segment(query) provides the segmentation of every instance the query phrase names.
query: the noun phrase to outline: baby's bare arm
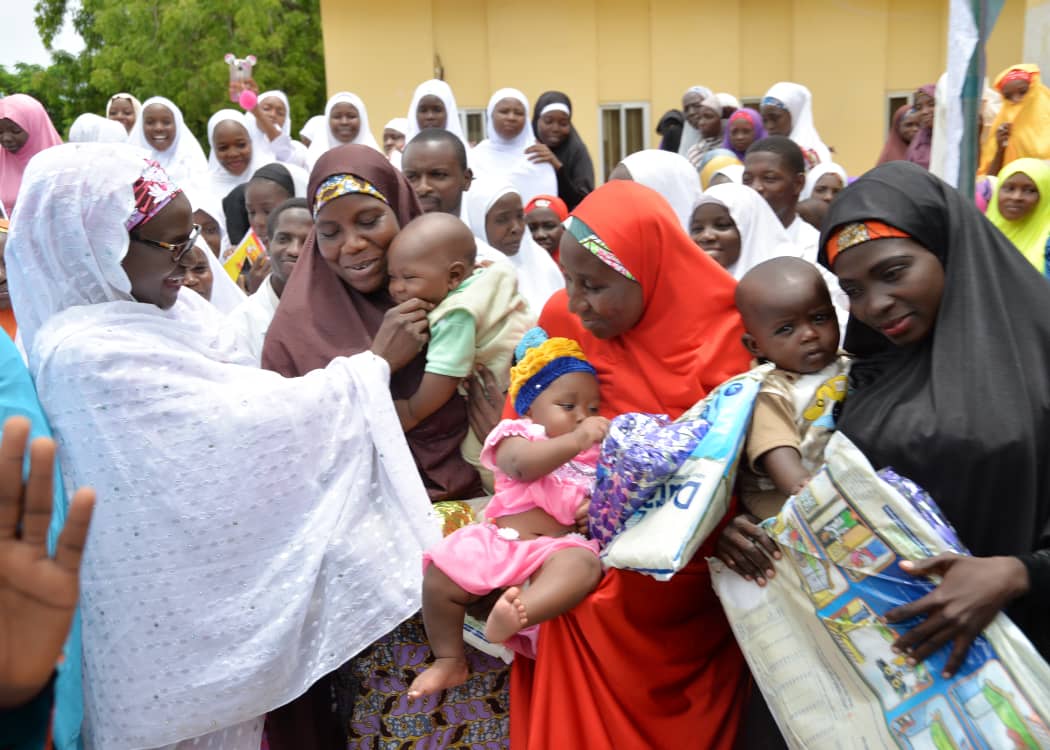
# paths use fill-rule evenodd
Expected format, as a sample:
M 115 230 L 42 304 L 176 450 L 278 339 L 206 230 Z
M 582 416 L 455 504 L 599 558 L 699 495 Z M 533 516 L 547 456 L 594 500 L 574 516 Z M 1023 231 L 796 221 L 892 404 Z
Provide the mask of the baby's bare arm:
M 406 433 L 443 406 L 455 393 L 461 378 L 425 373 L 418 389 L 412 396 L 405 400 L 396 400 L 394 404 L 403 429 Z
M 810 475 L 803 465 L 801 456 L 798 450 L 793 447 L 783 446 L 771 450 L 760 456 L 757 462 L 774 483 L 778 491 L 787 495 L 793 495 L 800 491 L 810 479 Z

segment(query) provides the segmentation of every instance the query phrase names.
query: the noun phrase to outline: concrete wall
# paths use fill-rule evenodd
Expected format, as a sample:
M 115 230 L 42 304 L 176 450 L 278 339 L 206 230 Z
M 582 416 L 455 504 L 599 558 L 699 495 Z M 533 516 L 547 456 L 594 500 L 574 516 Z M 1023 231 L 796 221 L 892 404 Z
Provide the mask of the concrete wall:
M 342 0 L 321 0 L 328 90 L 352 90 L 365 100 L 376 136 L 389 118 L 405 115 L 415 84 L 434 76 L 436 55 L 461 107 L 484 108 L 492 92 L 507 85 L 521 89 L 533 100 L 546 89 L 562 89 L 573 99 L 575 123 L 599 167 L 599 107 L 603 102 L 648 101 L 653 127 L 665 110 L 679 106 L 680 94 L 691 85 L 701 84 L 745 98 L 758 98 L 778 79 L 805 83 L 814 93 L 816 123 L 825 141 L 852 175 L 873 165 L 885 137 L 888 94 L 912 90 L 939 77 L 946 60 L 948 0 L 562 0 L 553 6 L 539 6 L 514 0 L 398 0 L 366 4 Z M 1047 55 L 1050 2 L 1008 0 L 988 46 L 989 75 L 1023 59 L 1024 50 Z M 1026 15 L 1043 19 L 1038 32 L 1026 24 Z M 650 145 L 656 146 L 659 136 L 650 132 Z

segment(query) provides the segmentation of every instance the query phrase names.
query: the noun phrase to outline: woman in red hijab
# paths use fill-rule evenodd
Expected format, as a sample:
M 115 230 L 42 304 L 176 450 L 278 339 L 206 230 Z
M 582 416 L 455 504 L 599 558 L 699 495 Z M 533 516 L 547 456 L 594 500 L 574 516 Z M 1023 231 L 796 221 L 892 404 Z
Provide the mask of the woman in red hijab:
M 727 750 L 733 745 L 749 685 L 743 660 L 710 582 L 706 559 L 712 552 L 717 531 L 686 568 L 664 583 L 634 572 L 610 570 L 594 593 L 571 612 L 540 627 L 537 661 L 516 660 L 511 673 L 511 746 L 517 750 L 564 748 L 663 750 L 682 747 Z M 604 417 L 637 410 L 676 417 L 727 378 L 748 369 L 748 356 L 740 341 L 744 330 L 733 302 L 735 280 L 693 244 L 668 203 L 659 194 L 633 181 L 615 181 L 598 188 L 574 210 L 561 245 L 561 262 L 568 285 L 549 300 L 538 322 L 550 335 L 576 339 L 599 374 Z

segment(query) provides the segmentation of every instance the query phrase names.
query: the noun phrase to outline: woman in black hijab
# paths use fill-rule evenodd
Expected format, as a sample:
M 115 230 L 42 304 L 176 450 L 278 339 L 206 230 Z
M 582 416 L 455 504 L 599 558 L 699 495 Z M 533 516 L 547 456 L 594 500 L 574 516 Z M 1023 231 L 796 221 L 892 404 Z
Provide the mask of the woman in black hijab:
M 837 425 L 877 467 L 890 466 L 927 489 L 974 557 L 943 555 L 911 565 L 914 574 L 936 574 L 944 579 L 929 596 L 886 613 L 889 623 L 923 618 L 894 644 L 918 663 L 947 643 L 952 651 L 944 671 L 955 673 L 973 640 L 1000 610 L 1005 610 L 1046 659 L 1050 657 L 1050 380 L 1050 285 L 975 208 L 973 203 L 925 170 L 906 162 L 891 162 L 873 170 L 838 195 L 829 212 L 821 240 L 822 259 L 834 271 L 852 303 L 846 348 L 858 356 L 851 375 L 851 390 Z
M 551 163 L 557 175 L 558 194 L 571 212 L 594 188 L 594 167 L 586 147 L 571 122 L 572 112 L 571 102 L 565 94 L 555 91 L 547 91 L 538 98 L 533 113 L 532 127 L 538 141 L 526 150 L 531 161 L 541 163 Z
M 656 127 L 656 131 L 662 138 L 658 149 L 677 153 L 680 145 L 684 121 L 684 115 L 680 110 L 672 109 L 664 113 Z

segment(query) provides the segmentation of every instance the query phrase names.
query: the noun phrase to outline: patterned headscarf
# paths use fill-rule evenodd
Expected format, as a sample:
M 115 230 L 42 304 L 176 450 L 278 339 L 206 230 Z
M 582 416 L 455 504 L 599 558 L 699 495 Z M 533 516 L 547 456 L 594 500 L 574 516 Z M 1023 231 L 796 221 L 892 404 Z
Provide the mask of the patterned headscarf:
M 376 198 L 389 205 L 387 198 L 373 185 L 365 179 L 349 174 L 337 174 L 326 178 L 317 189 L 314 196 L 313 216 L 315 220 L 324 206 L 338 197 L 351 194 L 365 194 Z
M 583 247 L 608 266 L 629 280 L 636 281 L 634 276 L 599 236 L 579 218 L 575 216 L 570 216 L 567 228 L 570 233 Z
M 135 182 L 133 186 L 135 206 L 132 212 L 125 222 L 125 226 L 128 232 L 149 221 L 180 193 L 181 189 L 173 183 L 160 165 L 154 160 L 144 159 L 144 166 L 141 176 Z
M 559 337 L 549 338 L 543 329 L 537 327 L 527 331 L 515 352 L 517 363 L 511 368 L 508 394 L 518 414 L 524 416 L 538 396 L 561 376 L 574 372 L 585 372 L 597 376 L 596 370 L 587 360 L 579 344 L 571 339 Z
M 826 251 L 829 266 L 833 265 L 837 255 L 846 250 L 860 244 L 879 239 L 892 238 L 912 238 L 909 234 L 880 221 L 868 220 L 868 221 L 849 223 L 842 226 L 830 236 L 827 242 Z

